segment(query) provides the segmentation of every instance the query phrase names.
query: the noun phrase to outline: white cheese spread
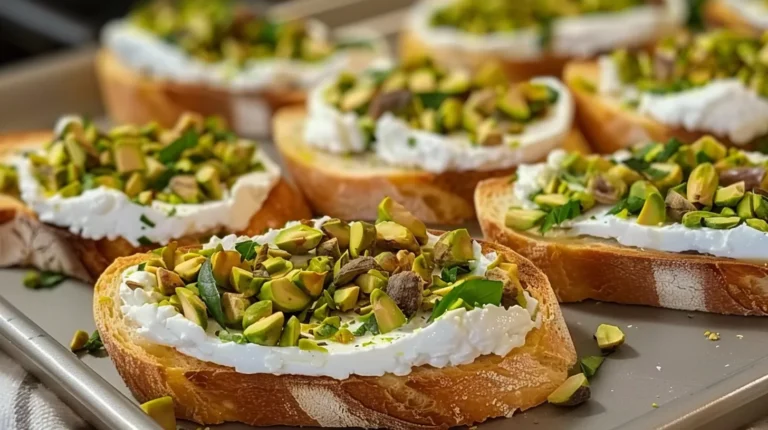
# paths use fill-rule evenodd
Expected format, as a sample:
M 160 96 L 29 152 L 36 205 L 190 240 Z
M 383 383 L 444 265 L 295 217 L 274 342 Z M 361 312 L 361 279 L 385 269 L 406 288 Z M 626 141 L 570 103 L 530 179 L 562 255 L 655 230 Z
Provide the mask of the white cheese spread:
M 417 168 L 434 173 L 442 173 L 447 171 L 486 170 L 503 169 L 542 158 L 554 148 L 560 146 L 572 127 L 574 111 L 572 96 L 566 87 L 556 78 L 535 78 L 532 82 L 546 85 L 558 92 L 558 99 L 545 117 L 526 125 L 522 133 L 505 135 L 503 144 L 496 146 L 480 146 L 472 144 L 466 133 L 459 133 L 449 136 L 411 128 L 406 122 L 386 112 L 376 123 L 374 150 L 378 158 L 389 164 L 401 167 Z M 353 153 L 365 151 L 365 140 L 357 124 L 358 115 L 351 113 L 342 113 L 325 102 L 323 95 L 326 85 L 314 89 L 310 96 L 308 119 L 305 128 L 305 141 L 310 145 L 333 153 Z
M 18 173 L 21 198 L 38 216 L 44 222 L 69 229 L 72 233 L 84 238 L 94 240 L 123 238 L 134 246 L 140 246 L 143 237 L 154 243 L 164 244 L 187 235 L 205 233 L 223 227 L 232 230 L 246 229 L 250 219 L 263 205 L 271 190 L 280 178 L 280 168 L 261 151 L 256 151 L 255 158 L 263 164 L 265 170 L 248 173 L 239 177 L 230 190 L 225 191 L 222 199 L 198 204 L 183 204 L 173 205 L 155 200 L 147 207 L 134 202 L 123 192 L 103 186 L 85 191 L 80 195 L 66 198 L 59 195 L 48 196 L 34 175 L 31 163 L 27 158 L 20 156 L 15 157 L 10 161 Z
M 457 29 L 430 26 L 430 18 L 436 10 L 447 3 L 443 0 L 421 1 L 412 11 L 406 24 L 422 41 L 436 47 L 452 49 L 457 47 L 467 51 L 492 54 L 507 58 L 526 60 L 533 60 L 548 54 L 570 57 L 589 57 L 619 46 L 638 46 L 653 40 L 687 18 L 686 2 L 682 0 L 668 0 L 665 7 L 649 5 L 631 8 L 620 12 L 587 14 L 574 17 L 561 18 L 553 22 L 551 51 L 542 46 L 538 28 L 521 29 L 513 32 L 502 32 L 480 35 L 470 34 Z M 453 61 L 462 62 L 461 57 L 440 59 L 449 62 Z
M 427 326 L 428 314 L 419 313 L 404 326 L 387 334 L 357 336 L 353 343 L 343 344 L 329 341 L 324 347 L 327 352 L 301 350 L 297 347 L 273 347 L 220 341 L 215 333 L 222 328 L 210 320 L 207 331 L 181 315 L 171 306 L 157 306 L 159 297 L 151 291 L 156 281 L 152 275 L 132 267 L 124 272 L 119 291 L 122 301 L 121 309 L 128 322 L 136 328 L 138 334 L 152 342 L 173 347 L 181 353 L 205 361 L 231 367 L 241 373 L 293 374 L 344 379 L 353 374 L 364 376 L 380 376 L 386 373 L 406 375 L 415 367 L 427 364 L 439 368 L 470 363 L 480 356 L 492 354 L 504 356 L 512 350 L 525 344 L 527 333 L 541 324 L 542 313 L 536 311 L 539 303 L 526 292 L 527 308 L 516 306 L 506 308 L 490 305 L 468 311 L 462 308 L 448 312 Z M 215 237 L 206 247 L 221 245 L 226 249 L 232 249 L 237 241 L 247 239 L 231 235 L 220 239 Z M 476 265 L 484 272 L 494 255 L 482 255 L 480 246 L 475 241 Z M 266 234 L 252 238 L 259 243 L 274 245 L 274 237 L 279 230 L 273 230 Z M 360 323 L 351 316 L 341 318 L 353 332 Z M 127 279 L 144 287 L 133 289 L 126 284 Z M 326 219 L 317 220 L 316 226 L 321 225 Z
M 331 76 L 336 75 L 348 65 L 349 57 L 347 52 L 337 52 L 321 62 L 308 62 L 297 60 L 273 58 L 248 61 L 241 70 L 226 62 L 208 63 L 191 56 L 176 46 L 160 39 L 150 32 L 135 25 L 124 19 L 107 23 L 102 33 L 102 42 L 108 48 L 123 62 L 132 69 L 147 73 L 159 78 L 186 83 L 199 83 L 224 88 L 235 93 L 261 89 L 273 86 L 283 86 L 308 88 Z M 310 22 L 308 29 L 312 37 L 323 38 L 327 37 L 327 28 L 318 22 Z
M 557 231 L 568 237 L 586 236 L 614 240 L 621 245 L 668 252 L 686 252 L 691 251 L 720 257 L 755 260 L 765 260 L 768 253 L 768 235 L 746 225 L 741 225 L 731 229 L 722 230 L 705 227 L 690 228 L 678 223 L 659 226 L 649 226 L 638 224 L 634 218 L 624 219 L 608 214 L 610 206 L 598 206 L 576 218 L 566 222 Z M 562 159 L 560 154 L 553 153 L 547 162 L 518 168 L 514 192 L 516 205 L 529 209 L 538 207 L 530 199 L 531 194 L 542 189 L 547 181 L 539 178 L 550 178 L 557 174 Z M 755 154 L 756 160 L 761 156 Z
M 599 87 L 602 93 L 625 98 L 636 99 L 638 103 L 637 111 L 667 125 L 685 128 L 686 130 L 707 132 L 726 137 L 736 144 L 745 144 L 760 136 L 768 134 L 768 101 L 752 90 L 746 87 L 738 79 L 725 79 L 715 80 L 703 86 L 684 91 L 665 94 L 640 93 L 634 88 L 623 87 L 618 77 L 615 63 L 606 57 L 600 59 L 600 80 Z

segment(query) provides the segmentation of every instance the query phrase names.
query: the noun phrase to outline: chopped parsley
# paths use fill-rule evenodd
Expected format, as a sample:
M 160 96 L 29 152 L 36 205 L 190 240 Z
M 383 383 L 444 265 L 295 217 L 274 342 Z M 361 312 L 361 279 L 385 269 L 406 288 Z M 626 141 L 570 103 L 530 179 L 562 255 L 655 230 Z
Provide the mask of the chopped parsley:
M 139 244 L 143 246 L 149 246 L 153 244 L 153 243 L 150 239 L 145 236 L 142 236 L 138 238 L 138 240 Z
M 141 222 L 149 227 L 155 227 L 156 224 L 143 214 L 142 214 L 140 218 L 140 220 Z
M 579 200 L 569 200 L 566 204 L 555 208 L 550 212 L 549 211 L 540 227 L 540 231 L 543 235 L 552 228 L 563 223 L 567 220 L 577 218 L 581 213 L 581 208 Z

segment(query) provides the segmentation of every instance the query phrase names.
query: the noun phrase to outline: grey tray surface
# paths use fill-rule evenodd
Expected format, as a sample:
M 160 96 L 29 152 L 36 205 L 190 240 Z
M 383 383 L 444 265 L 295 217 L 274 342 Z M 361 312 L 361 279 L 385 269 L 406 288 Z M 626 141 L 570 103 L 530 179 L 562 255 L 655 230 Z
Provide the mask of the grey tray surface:
M 492 420 L 481 428 L 556 429 L 694 429 L 731 429 L 746 425 L 768 412 L 768 319 L 734 317 L 588 302 L 561 306 L 580 356 L 598 354 L 592 334 L 601 322 L 620 326 L 627 335 L 627 344 L 606 360 L 592 384 L 593 399 L 588 403 L 574 409 L 561 409 L 545 405 L 517 415 L 510 420 Z M 0 131 L 50 127 L 58 115 L 80 111 L 97 117 L 102 111 L 92 70 L 94 48 L 90 47 L 0 72 L 0 99 L 17 101 L 0 110 Z M 0 269 L 0 293 L 58 342 L 66 346 L 76 329 L 94 330 L 91 307 L 92 291 L 90 286 L 69 280 L 50 290 L 27 290 L 22 285 L 23 269 Z M 383 2 L 376 0 L 297 0 L 277 8 L 276 13 L 286 16 L 312 15 L 325 20 L 335 27 L 355 24 L 378 29 L 390 37 L 402 22 L 402 8 L 413 0 Z M 129 398 L 133 399 L 110 360 L 86 355 L 82 361 Z M 715 342 L 705 339 L 704 331 L 719 332 L 721 339 Z M 214 427 L 223 430 L 246 429 L 243 425 L 228 424 Z M 197 429 L 196 423 L 182 423 L 182 429 Z M 479 238 L 479 228 L 474 224 L 467 227 Z M 266 145 L 268 152 L 274 154 L 274 147 Z

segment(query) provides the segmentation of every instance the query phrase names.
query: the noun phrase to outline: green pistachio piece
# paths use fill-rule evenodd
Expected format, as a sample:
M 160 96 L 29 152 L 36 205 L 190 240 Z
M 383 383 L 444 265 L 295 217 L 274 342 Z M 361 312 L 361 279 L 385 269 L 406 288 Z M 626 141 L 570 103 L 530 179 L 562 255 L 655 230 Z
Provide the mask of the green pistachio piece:
M 280 311 L 287 312 L 299 312 L 309 305 L 311 300 L 310 296 L 286 277 L 271 280 L 265 283 L 258 295 L 259 300 L 268 300 L 272 301 L 274 308 Z
M 717 217 L 717 214 L 711 212 L 701 211 L 693 211 L 685 214 L 682 219 L 682 224 L 687 227 L 692 228 L 696 228 L 701 227 L 702 221 L 706 218 Z
M 726 206 L 730 207 L 735 206 L 740 202 L 745 194 L 745 183 L 741 181 L 719 189 L 715 192 L 714 201 L 715 205 L 720 206 Z
M 393 300 L 385 293 L 381 289 L 376 289 L 371 294 L 371 302 L 379 331 L 383 334 L 390 332 L 404 325 L 407 321 L 406 317 Z
M 115 141 L 113 151 L 113 156 L 118 173 L 126 173 L 136 171 L 141 171 L 145 170 L 146 166 L 144 154 L 138 141 L 128 139 Z
M 530 229 L 539 224 L 547 214 L 546 212 L 539 210 L 530 210 L 514 208 L 507 209 L 505 216 L 505 225 L 510 228 L 521 231 Z
M 729 229 L 735 227 L 740 224 L 741 220 L 738 216 L 726 217 L 721 217 L 715 216 L 713 217 L 708 217 L 703 219 L 704 225 L 707 227 L 715 229 Z
M 272 302 L 268 300 L 259 301 L 248 306 L 243 314 L 242 325 L 243 329 L 245 329 L 254 323 L 272 314 L 273 312 Z
M 323 232 L 317 229 L 302 224 L 298 224 L 282 230 L 275 238 L 275 246 L 294 255 L 302 255 L 307 253 L 317 247 L 323 237 Z
M 447 232 L 440 236 L 434 247 L 434 253 L 433 257 L 436 264 L 443 267 L 449 267 L 467 264 L 474 259 L 474 252 L 471 237 L 466 229 L 459 229 Z
M 704 206 L 712 206 L 718 185 L 718 176 L 714 166 L 710 163 L 702 163 L 695 168 L 690 174 L 687 185 L 687 197 L 690 202 L 694 203 L 698 203 Z
M 325 234 L 332 238 L 337 239 L 339 248 L 341 249 L 345 249 L 349 247 L 350 237 L 350 228 L 347 223 L 338 219 L 330 219 L 323 224 L 321 228 Z
M 748 226 L 760 231 L 768 233 L 768 222 L 767 222 L 763 220 L 754 218 L 749 218 L 751 219 L 746 219 L 745 222 Z
M 350 224 L 349 254 L 353 259 L 364 254 L 364 252 L 370 250 L 375 243 L 376 239 L 376 228 L 372 225 L 368 223 L 360 221 L 355 221 Z
M 201 298 L 188 289 L 182 287 L 180 288 L 176 288 L 175 292 L 178 297 L 182 307 L 184 316 L 191 321 L 203 328 L 203 330 L 207 329 L 208 323 L 207 307 Z
M 401 204 L 386 196 L 378 206 L 376 224 L 386 221 L 392 221 L 408 229 L 416 239 L 420 245 L 426 244 L 428 239 L 427 234 L 427 230 L 425 224 L 417 218 Z
M 666 209 L 665 202 L 661 195 L 656 193 L 652 193 L 647 198 L 637 219 L 637 223 L 643 225 L 658 225 L 663 224 L 666 220 Z
M 244 330 L 243 334 L 249 342 L 260 345 L 267 346 L 275 346 L 280 339 L 285 318 L 283 312 L 278 312 L 261 319 L 250 325 Z

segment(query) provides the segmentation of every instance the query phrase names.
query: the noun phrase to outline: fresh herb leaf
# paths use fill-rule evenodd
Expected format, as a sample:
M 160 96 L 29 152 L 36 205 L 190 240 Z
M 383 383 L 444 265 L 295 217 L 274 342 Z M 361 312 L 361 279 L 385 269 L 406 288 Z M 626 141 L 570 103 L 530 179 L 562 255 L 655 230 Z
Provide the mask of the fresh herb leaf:
M 587 378 L 592 378 L 596 373 L 599 368 L 605 359 L 605 357 L 601 356 L 588 356 L 580 359 L 579 362 L 582 371 Z
M 377 335 L 380 333 L 376 319 L 374 314 L 371 313 L 366 316 L 363 324 L 356 329 L 353 333 L 356 336 L 362 336 L 369 332 L 373 335 Z
M 210 259 L 206 259 L 202 265 L 198 277 L 197 286 L 201 297 L 209 312 L 219 324 L 222 327 L 226 327 L 226 320 L 223 311 L 218 289 L 212 271 L 212 264 Z
M 175 216 L 177 212 L 177 208 L 175 206 L 171 208 L 171 209 L 167 214 L 168 218 L 169 217 Z
M 156 224 L 149 219 L 146 215 L 142 214 L 140 218 L 140 221 L 144 224 L 150 227 L 155 227 Z
M 498 306 L 501 302 L 503 287 L 503 283 L 499 281 L 492 281 L 484 279 L 473 279 L 464 282 L 452 289 L 443 299 L 436 303 L 429 320 L 432 321 L 443 315 L 453 303 L 460 299 L 469 304 L 478 307 L 489 304 Z
M 171 179 L 175 174 L 172 163 L 166 164 L 166 168 L 150 185 L 150 187 L 155 190 L 161 190 L 165 189 L 168 185 Z
M 441 271 L 441 278 L 444 282 L 451 283 L 455 282 L 460 275 L 464 274 L 469 273 L 469 269 L 463 266 L 454 266 L 449 268 L 445 266 Z
M 157 159 L 163 164 L 177 161 L 185 149 L 193 148 L 198 144 L 199 138 L 199 134 L 194 129 L 189 129 L 182 134 L 182 136 L 160 150 L 157 154 Z
M 150 239 L 145 236 L 142 236 L 137 239 L 140 245 L 145 246 L 149 246 L 153 244 L 153 243 Z
M 416 95 L 421 101 L 425 109 L 430 109 L 437 110 L 444 101 L 452 95 L 445 93 L 431 92 L 433 93 L 421 93 Z
M 251 240 L 249 240 L 242 242 L 235 244 L 235 250 L 240 253 L 242 261 L 251 260 L 255 257 L 257 249 L 259 245 L 255 242 Z
M 586 176 L 582 177 L 577 176 L 564 171 L 560 173 L 560 178 L 564 181 L 570 183 L 578 184 L 582 185 L 586 185 L 587 180 Z
M 100 350 L 104 348 L 102 340 L 101 340 L 99 332 L 96 329 L 91 335 L 88 340 L 85 344 L 82 349 L 90 353 L 98 352 Z
M 650 167 L 650 164 L 642 159 L 638 158 L 630 158 L 622 163 L 631 169 L 636 171 L 642 173 Z
M 714 160 L 708 156 L 705 152 L 701 151 L 698 151 L 695 156 L 697 165 L 698 164 L 707 163 L 714 163 Z
M 82 186 L 83 190 L 87 190 L 96 188 L 95 177 L 96 176 L 90 173 L 85 173 L 82 178 Z
M 24 286 L 31 289 L 51 288 L 56 286 L 67 279 L 66 276 L 58 273 L 47 271 L 30 271 L 25 274 L 23 281 Z
M 607 214 L 613 215 L 617 214 L 625 209 L 632 214 L 636 213 L 641 210 L 646 200 L 635 196 L 631 196 L 627 198 L 622 200 L 613 207 Z
M 555 226 L 559 225 L 568 220 L 578 217 L 581 213 L 581 208 L 579 200 L 569 200 L 567 203 L 559 207 L 555 208 L 550 212 L 548 213 L 540 227 L 540 232 L 544 234 Z
M 664 162 L 676 154 L 679 149 L 682 145 L 682 142 L 677 139 L 673 137 L 665 144 L 664 148 L 661 153 L 659 153 L 655 159 L 655 161 L 660 162 Z
M 652 167 L 648 167 L 644 172 L 644 173 L 649 179 L 654 180 L 659 180 L 665 178 L 669 173 L 663 170 L 657 169 Z
M 138 265 L 137 271 L 145 271 L 146 263 L 147 262 L 143 262 Z
M 407 142 L 408 146 L 412 148 L 415 147 L 417 142 L 415 137 L 411 136 L 409 136 Z

